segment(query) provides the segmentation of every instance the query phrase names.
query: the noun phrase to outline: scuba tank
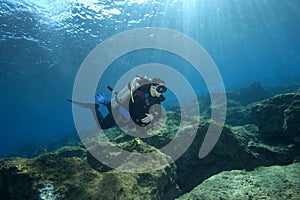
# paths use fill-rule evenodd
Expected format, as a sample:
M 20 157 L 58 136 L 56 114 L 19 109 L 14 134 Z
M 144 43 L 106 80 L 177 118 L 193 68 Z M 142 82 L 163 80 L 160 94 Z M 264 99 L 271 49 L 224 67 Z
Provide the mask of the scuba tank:
M 114 91 L 109 85 L 108 88 L 111 92 L 112 91 L 113 93 L 113 97 L 111 101 L 111 108 L 114 113 L 115 109 L 120 114 L 117 120 L 118 121 L 124 122 L 128 122 L 130 120 L 129 107 L 129 103 L 130 97 L 134 103 L 133 96 L 133 94 L 136 89 L 146 83 L 152 82 L 151 81 L 151 79 L 145 76 L 145 77 L 136 76 L 133 80 L 129 82 L 127 86 L 125 86 L 120 92 Z
M 113 94 L 114 94 L 112 99 L 111 102 L 112 109 L 116 108 L 121 105 L 122 106 L 127 106 L 128 103 L 129 103 L 129 99 L 131 98 L 133 102 L 133 94 L 135 90 L 143 84 L 148 83 L 146 82 L 151 82 L 151 79 L 146 77 L 146 76 L 144 77 L 136 76 L 133 80 L 129 82 L 127 86 L 124 87 L 120 92 L 114 91 Z M 112 88 L 108 86 L 108 87 L 112 92 L 113 90 Z M 127 100 L 128 102 L 126 102 Z

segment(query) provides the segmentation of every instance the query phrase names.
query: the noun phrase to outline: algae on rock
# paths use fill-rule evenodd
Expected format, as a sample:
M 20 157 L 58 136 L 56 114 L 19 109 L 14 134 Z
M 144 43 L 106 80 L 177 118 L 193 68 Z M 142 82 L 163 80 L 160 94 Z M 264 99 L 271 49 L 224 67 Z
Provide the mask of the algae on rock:
M 77 149 L 66 147 L 40 156 L 33 159 L 21 158 L 13 158 L 0 161 L 0 199 L 69 199 L 76 199 L 80 200 L 93 199 L 148 199 L 173 199 L 181 193 L 176 183 L 176 174 L 175 165 L 171 165 L 164 169 L 147 173 L 126 173 L 114 170 L 107 172 L 99 172 L 93 169 L 87 162 L 85 156 L 85 150 L 78 147 Z
M 195 188 L 190 192 L 181 196 L 176 200 L 189 200 L 191 199 L 198 200 L 207 199 L 205 200 L 226 199 L 264 199 L 271 200 L 275 199 L 288 200 L 292 199 L 297 200 L 300 198 L 300 181 L 299 177 L 300 171 L 300 163 L 296 163 L 285 166 L 281 166 L 261 167 L 257 168 L 253 171 L 248 172 L 241 170 L 225 171 L 211 177 Z

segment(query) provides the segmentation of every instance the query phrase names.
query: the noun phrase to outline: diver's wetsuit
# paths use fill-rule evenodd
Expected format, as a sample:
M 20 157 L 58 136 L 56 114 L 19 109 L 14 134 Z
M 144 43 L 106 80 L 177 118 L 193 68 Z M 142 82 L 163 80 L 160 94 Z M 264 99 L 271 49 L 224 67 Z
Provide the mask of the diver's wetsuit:
M 142 86 L 137 89 L 133 94 L 134 99 L 134 103 L 130 98 L 129 107 L 129 111 L 131 118 L 137 125 L 141 126 L 145 126 L 151 123 L 144 123 L 140 120 L 147 116 L 146 113 L 148 114 L 152 114 L 154 117 L 154 121 L 158 121 L 161 116 L 161 108 L 160 106 L 161 102 L 165 100 L 165 97 L 161 94 L 160 97 L 152 97 L 150 93 L 151 84 L 152 85 L 158 85 L 156 84 L 151 83 Z M 155 104 L 159 106 L 154 106 Z

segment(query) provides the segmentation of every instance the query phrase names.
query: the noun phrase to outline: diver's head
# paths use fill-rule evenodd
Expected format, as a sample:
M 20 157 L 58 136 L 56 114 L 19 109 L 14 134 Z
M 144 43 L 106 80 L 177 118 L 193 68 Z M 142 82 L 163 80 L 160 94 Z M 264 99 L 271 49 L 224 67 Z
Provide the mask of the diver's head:
M 162 79 L 158 77 L 156 77 L 152 79 L 151 82 L 159 85 L 164 85 L 165 83 L 166 82 Z
M 166 92 L 167 89 L 165 85 L 163 84 L 153 84 L 152 86 L 151 84 L 150 90 L 151 96 L 154 97 L 160 97 L 162 93 Z

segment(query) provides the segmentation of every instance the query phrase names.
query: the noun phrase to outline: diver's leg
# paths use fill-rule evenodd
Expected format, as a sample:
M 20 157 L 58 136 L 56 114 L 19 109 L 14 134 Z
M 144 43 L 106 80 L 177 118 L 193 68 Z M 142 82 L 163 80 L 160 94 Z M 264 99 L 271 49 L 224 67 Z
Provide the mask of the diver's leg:
M 110 104 L 107 104 L 105 105 L 109 111 L 108 115 L 104 117 L 103 116 L 101 112 L 99 110 L 99 106 L 98 104 L 88 103 L 84 103 L 68 99 L 68 101 L 69 101 L 76 105 L 80 107 L 87 108 L 91 109 L 94 118 L 97 123 L 97 126 L 102 129 L 107 129 L 112 127 L 116 124 L 114 120 L 113 116 L 111 112 L 111 108 Z
M 109 114 L 105 116 L 101 122 L 99 122 L 99 126 L 100 125 L 102 129 L 107 129 L 112 127 L 116 125 L 115 121 L 111 112 Z
M 111 111 L 111 109 L 110 104 L 105 105 L 107 108 L 109 112 L 104 118 L 101 112 L 100 112 L 98 108 L 99 108 L 99 105 L 97 104 L 96 103 L 97 107 L 95 107 L 95 114 L 98 122 L 98 126 L 100 126 L 100 128 L 104 130 L 112 127 L 116 125 L 113 115 Z
M 102 104 L 107 108 L 108 112 L 112 113 L 111 112 L 111 103 L 107 104 Z

